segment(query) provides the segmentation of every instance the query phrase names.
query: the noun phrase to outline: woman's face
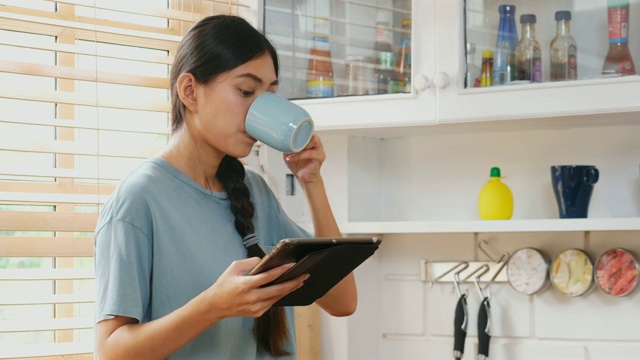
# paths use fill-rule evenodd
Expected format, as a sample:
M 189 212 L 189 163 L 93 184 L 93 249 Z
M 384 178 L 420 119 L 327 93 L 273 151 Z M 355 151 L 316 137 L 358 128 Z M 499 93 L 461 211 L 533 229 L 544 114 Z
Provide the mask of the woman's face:
M 220 75 L 213 81 L 203 86 L 199 86 L 195 93 L 198 99 L 197 112 L 194 116 L 194 124 L 197 130 L 194 135 L 198 137 L 198 141 L 205 144 L 214 150 L 238 158 L 247 157 L 256 141 L 245 132 L 245 119 L 249 108 L 257 96 L 267 91 L 276 92 L 278 81 L 271 56 L 267 52 L 265 54 L 234 69 Z

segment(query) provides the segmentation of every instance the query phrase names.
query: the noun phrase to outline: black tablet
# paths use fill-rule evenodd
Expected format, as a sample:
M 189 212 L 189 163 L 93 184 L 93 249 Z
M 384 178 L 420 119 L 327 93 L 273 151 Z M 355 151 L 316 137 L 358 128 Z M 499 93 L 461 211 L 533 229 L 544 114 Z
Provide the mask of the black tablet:
M 279 241 L 273 249 L 253 268 L 246 274 L 254 275 L 288 263 L 296 263 L 292 267 L 275 280 L 265 286 L 277 284 L 294 278 L 305 273 L 311 274 L 302 287 L 280 299 L 275 306 L 303 306 L 311 304 L 316 300 L 321 297 L 346 276 L 373 254 L 379 247 L 381 239 L 376 237 L 327 238 L 290 238 Z

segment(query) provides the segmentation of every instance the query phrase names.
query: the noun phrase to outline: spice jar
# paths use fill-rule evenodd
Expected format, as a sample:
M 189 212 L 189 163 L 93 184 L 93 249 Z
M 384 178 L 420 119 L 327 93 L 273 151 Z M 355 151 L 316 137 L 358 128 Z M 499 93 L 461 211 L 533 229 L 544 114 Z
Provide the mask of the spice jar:
M 556 289 L 562 293 L 571 296 L 579 296 L 584 294 L 593 286 L 593 264 L 591 259 L 587 253 L 578 249 L 568 249 L 557 255 L 552 262 L 550 272 L 550 276 L 551 282 Z
M 514 290 L 526 295 L 532 295 L 540 292 L 545 289 L 548 284 L 548 279 L 549 261 L 547 255 L 540 251 L 532 248 L 522 248 L 513 253 L 507 264 L 507 275 L 509 283 Z
M 594 274 L 596 283 L 601 290 L 610 295 L 618 297 L 625 296 L 631 293 L 638 286 L 638 263 L 633 255 L 629 251 L 619 248 L 614 248 L 605 252 L 597 259 Z

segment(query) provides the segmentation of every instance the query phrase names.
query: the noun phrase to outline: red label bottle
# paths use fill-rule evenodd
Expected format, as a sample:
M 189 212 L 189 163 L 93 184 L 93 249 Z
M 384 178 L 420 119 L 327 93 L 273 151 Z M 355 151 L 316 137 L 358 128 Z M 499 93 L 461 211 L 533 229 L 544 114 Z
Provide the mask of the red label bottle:
M 603 64 L 602 75 L 634 75 L 636 72 L 632 57 L 628 47 L 629 25 L 629 0 L 608 0 L 608 17 L 609 49 Z

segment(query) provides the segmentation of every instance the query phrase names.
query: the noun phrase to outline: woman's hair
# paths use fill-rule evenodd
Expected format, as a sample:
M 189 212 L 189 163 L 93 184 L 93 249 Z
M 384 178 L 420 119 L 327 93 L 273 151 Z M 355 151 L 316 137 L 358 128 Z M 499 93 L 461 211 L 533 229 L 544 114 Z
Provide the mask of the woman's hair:
M 207 84 L 220 75 L 267 53 L 271 56 L 277 77 L 279 69 L 276 51 L 266 37 L 242 18 L 228 15 L 217 15 L 204 18 L 194 25 L 186 34 L 178 47 L 175 59 L 172 65 L 170 74 L 172 111 L 171 116 L 172 133 L 184 125 L 184 105 L 179 98 L 177 90 L 177 80 L 182 73 L 191 73 L 200 84 Z M 255 232 L 252 220 L 254 213 L 254 206 L 250 200 L 250 191 L 244 182 L 245 172 L 243 164 L 236 158 L 226 155 L 221 161 L 216 176 L 223 186 L 230 200 L 232 212 L 235 218 L 235 228 L 242 238 Z M 273 356 L 281 356 L 290 354 L 284 346 L 289 337 L 284 310 L 282 307 L 273 307 L 255 321 L 253 329 L 257 344 Z M 247 256 L 258 256 L 253 247 Z

